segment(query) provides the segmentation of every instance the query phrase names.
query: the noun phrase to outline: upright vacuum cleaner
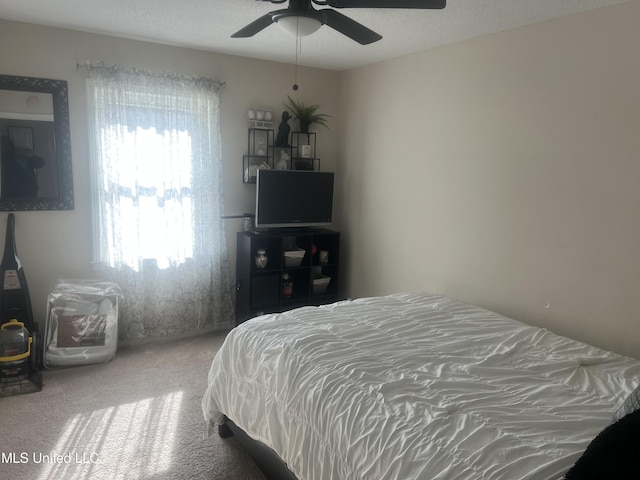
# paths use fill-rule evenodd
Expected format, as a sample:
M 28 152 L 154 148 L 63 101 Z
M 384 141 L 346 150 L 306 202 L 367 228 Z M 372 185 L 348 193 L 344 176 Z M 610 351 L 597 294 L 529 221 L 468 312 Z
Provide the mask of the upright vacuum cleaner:
M 42 387 L 42 376 L 40 372 L 42 365 L 42 351 L 40 337 L 37 324 L 34 320 L 28 288 L 24 271 L 17 255 L 15 244 L 15 220 L 14 213 L 9 213 L 7 221 L 5 247 L 0 269 L 0 278 L 2 282 L 2 287 L 0 291 L 0 397 L 40 391 Z

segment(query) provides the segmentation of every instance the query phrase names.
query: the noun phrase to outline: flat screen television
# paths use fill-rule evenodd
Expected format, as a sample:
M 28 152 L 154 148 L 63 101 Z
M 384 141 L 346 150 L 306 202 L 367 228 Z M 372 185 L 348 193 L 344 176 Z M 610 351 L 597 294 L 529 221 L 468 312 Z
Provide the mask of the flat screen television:
M 313 171 L 258 169 L 256 184 L 256 210 L 255 223 L 257 228 L 276 228 L 320 226 L 330 224 L 332 220 L 334 173 Z

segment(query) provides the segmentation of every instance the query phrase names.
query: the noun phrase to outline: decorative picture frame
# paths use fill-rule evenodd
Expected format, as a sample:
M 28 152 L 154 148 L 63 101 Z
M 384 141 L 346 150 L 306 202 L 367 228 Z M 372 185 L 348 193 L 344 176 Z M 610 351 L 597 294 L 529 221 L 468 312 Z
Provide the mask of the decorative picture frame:
M 53 106 L 53 132 L 54 138 L 52 143 L 55 149 L 54 154 L 46 160 L 55 163 L 57 173 L 51 180 L 51 193 L 41 196 L 18 196 L 3 195 L 0 187 L 0 211 L 70 210 L 74 209 L 74 199 L 69 112 L 68 97 L 68 81 L 33 77 L 24 77 L 0 74 L 0 94 L 5 91 L 10 92 L 24 92 L 28 100 L 30 96 L 50 95 Z M 34 128 L 33 133 L 35 146 L 40 147 L 37 134 L 38 130 Z M 14 119 L 20 122 L 20 126 L 25 127 L 22 112 Z M 9 138 L 3 126 L 1 136 Z M 5 119 L 7 127 L 12 125 L 11 119 Z

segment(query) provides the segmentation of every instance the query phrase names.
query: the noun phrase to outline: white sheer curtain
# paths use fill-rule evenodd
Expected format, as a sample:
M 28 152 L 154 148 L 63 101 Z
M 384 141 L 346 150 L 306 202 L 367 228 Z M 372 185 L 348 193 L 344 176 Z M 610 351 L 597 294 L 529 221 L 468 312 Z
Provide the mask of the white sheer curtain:
M 94 246 L 96 261 L 107 266 L 108 277 L 119 284 L 125 294 L 120 315 L 121 338 L 127 340 L 151 336 L 177 335 L 204 328 L 221 328 L 232 324 L 231 282 L 228 270 L 224 226 L 220 218 L 223 208 L 219 113 L 219 81 L 203 78 L 194 78 L 100 65 L 88 65 L 87 87 L 92 153 Z

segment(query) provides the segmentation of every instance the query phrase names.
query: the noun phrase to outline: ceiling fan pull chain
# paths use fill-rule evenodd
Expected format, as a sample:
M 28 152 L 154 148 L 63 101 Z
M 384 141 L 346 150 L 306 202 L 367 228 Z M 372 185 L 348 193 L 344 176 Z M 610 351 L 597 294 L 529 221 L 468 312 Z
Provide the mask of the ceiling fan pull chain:
M 296 25 L 296 41 L 295 62 L 294 79 L 293 90 L 296 91 L 300 88 L 297 82 L 298 64 L 298 54 L 301 47 L 301 37 L 297 34 L 298 32 L 298 25 Z

